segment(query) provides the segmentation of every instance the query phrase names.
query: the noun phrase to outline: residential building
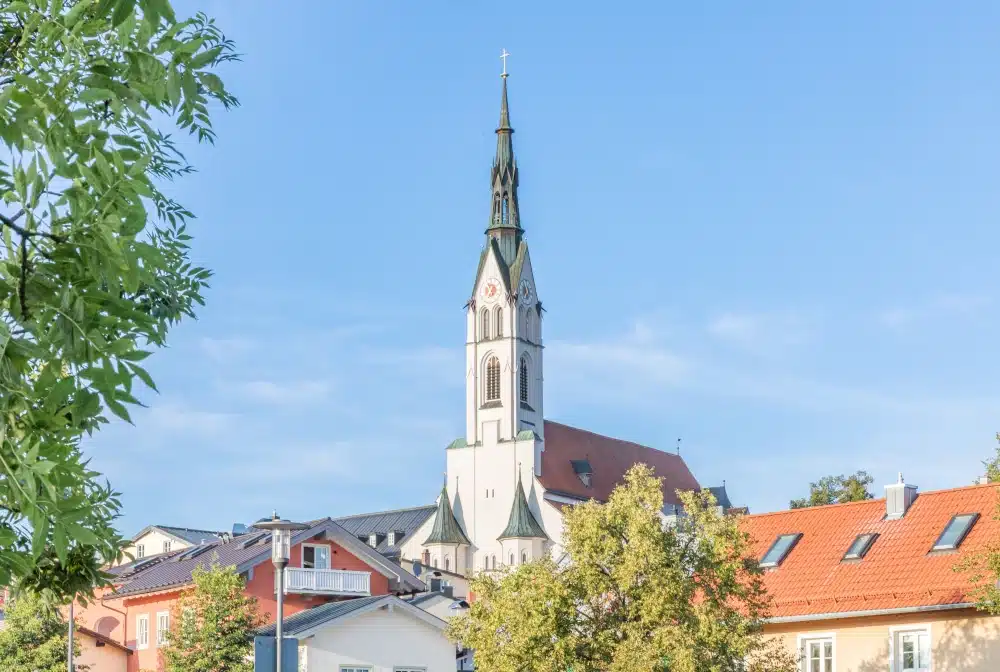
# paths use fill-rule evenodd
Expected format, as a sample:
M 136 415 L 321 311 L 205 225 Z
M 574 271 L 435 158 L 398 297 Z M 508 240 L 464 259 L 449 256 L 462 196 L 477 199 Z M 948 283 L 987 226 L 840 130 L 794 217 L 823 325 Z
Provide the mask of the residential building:
M 80 646 L 80 655 L 74 659 L 74 666 L 78 669 L 86 669 L 92 672 L 129 672 L 129 659 L 136 654 L 132 649 L 117 641 L 85 627 L 76 627 L 74 633 L 76 639 Z
M 149 525 L 132 538 L 131 542 L 124 550 L 125 560 L 134 558 L 138 560 L 164 553 L 181 550 L 209 542 L 220 540 L 224 533 L 220 532 L 161 525 Z
M 113 588 L 102 590 L 89 605 L 77 607 L 76 616 L 81 625 L 135 652 L 128 660 L 128 672 L 164 669 L 159 650 L 165 641 L 169 627 L 170 611 L 183 591 L 192 585 L 192 574 L 196 567 L 233 566 L 246 580 L 246 592 L 257 598 L 261 610 L 272 622 L 276 614 L 276 581 L 271 558 L 271 536 L 269 532 L 251 529 L 248 533 L 217 540 L 121 565 L 110 570 L 114 577 Z M 427 589 L 425 583 L 328 518 L 311 522 L 309 528 L 293 535 L 285 585 L 285 614 L 292 614 L 329 602 L 353 598 L 422 592 Z M 92 672 L 113 672 L 99 668 L 92 668 Z
M 811 672 L 989 672 L 1000 669 L 1000 620 L 975 610 L 968 575 L 954 571 L 956 563 L 1000 534 L 1000 523 L 994 517 L 1000 491 L 995 484 L 920 493 L 900 477 L 898 482 L 886 487 L 886 498 L 745 516 L 740 523 L 754 540 L 754 550 L 765 569 L 765 585 L 773 601 L 773 613 L 765 632 L 783 640 L 788 648 L 803 656 L 802 669 Z
M 283 635 L 299 640 L 299 672 L 454 672 L 457 668 L 455 646 L 445 634 L 446 622 L 409 602 L 394 596 L 374 596 L 327 604 L 292 616 L 283 621 Z M 274 637 L 276 628 L 272 625 L 259 631 L 260 637 Z

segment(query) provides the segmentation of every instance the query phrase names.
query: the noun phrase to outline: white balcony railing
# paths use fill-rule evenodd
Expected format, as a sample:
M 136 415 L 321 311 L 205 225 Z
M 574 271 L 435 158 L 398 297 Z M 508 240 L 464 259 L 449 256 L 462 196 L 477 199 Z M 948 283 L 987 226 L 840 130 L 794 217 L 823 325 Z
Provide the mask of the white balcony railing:
M 292 568 L 285 568 L 285 593 L 307 593 L 364 596 L 370 596 L 370 572 L 339 570 Z

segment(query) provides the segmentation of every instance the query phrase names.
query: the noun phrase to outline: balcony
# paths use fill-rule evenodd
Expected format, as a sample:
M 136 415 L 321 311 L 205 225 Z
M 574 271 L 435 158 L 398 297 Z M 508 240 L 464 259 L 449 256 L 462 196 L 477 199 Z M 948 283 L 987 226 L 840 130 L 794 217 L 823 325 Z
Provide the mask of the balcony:
M 370 596 L 370 572 L 339 570 L 292 568 L 285 568 L 285 593 L 357 596 Z

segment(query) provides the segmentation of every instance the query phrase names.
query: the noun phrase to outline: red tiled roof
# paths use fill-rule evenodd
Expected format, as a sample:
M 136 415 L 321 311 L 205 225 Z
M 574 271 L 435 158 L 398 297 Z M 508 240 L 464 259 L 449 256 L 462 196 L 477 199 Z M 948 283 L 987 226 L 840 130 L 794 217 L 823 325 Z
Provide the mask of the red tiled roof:
M 626 441 L 620 440 L 546 420 L 544 428 L 545 437 L 540 482 L 544 488 L 584 499 L 606 500 L 616 485 L 621 482 L 627 470 L 637 463 L 643 463 L 653 468 L 657 476 L 663 479 L 664 504 L 677 504 L 676 490 L 696 490 L 700 486 L 680 456 Z M 591 487 L 586 487 L 574 471 L 571 460 L 587 460 L 592 468 Z
M 952 570 L 962 556 L 982 547 L 1000 532 L 1000 522 L 993 519 L 1000 489 L 994 484 L 920 493 L 903 518 L 898 520 L 885 520 L 885 499 L 791 510 L 742 517 L 741 524 L 754 540 L 754 552 L 759 560 L 779 535 L 797 533 L 803 535 L 778 568 L 765 571 L 765 585 L 773 600 L 773 617 L 785 617 L 970 603 L 968 576 Z M 977 513 L 981 516 L 956 551 L 928 553 L 954 514 Z M 841 561 L 856 536 L 870 532 L 880 534 L 867 553 L 860 561 Z

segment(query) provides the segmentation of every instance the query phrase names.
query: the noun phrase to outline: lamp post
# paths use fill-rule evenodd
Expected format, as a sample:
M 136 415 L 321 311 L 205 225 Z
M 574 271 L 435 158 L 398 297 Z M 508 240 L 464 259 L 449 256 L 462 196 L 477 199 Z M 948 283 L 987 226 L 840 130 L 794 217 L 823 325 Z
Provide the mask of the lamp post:
M 290 557 L 291 535 L 292 531 L 299 531 L 308 529 L 308 525 L 293 522 L 279 518 L 275 511 L 270 519 L 263 519 L 255 523 L 254 527 L 264 530 L 270 530 L 272 534 L 272 561 L 276 570 L 277 580 L 276 662 L 276 672 L 281 672 L 282 664 L 283 610 L 284 580 L 284 570 L 288 563 Z

